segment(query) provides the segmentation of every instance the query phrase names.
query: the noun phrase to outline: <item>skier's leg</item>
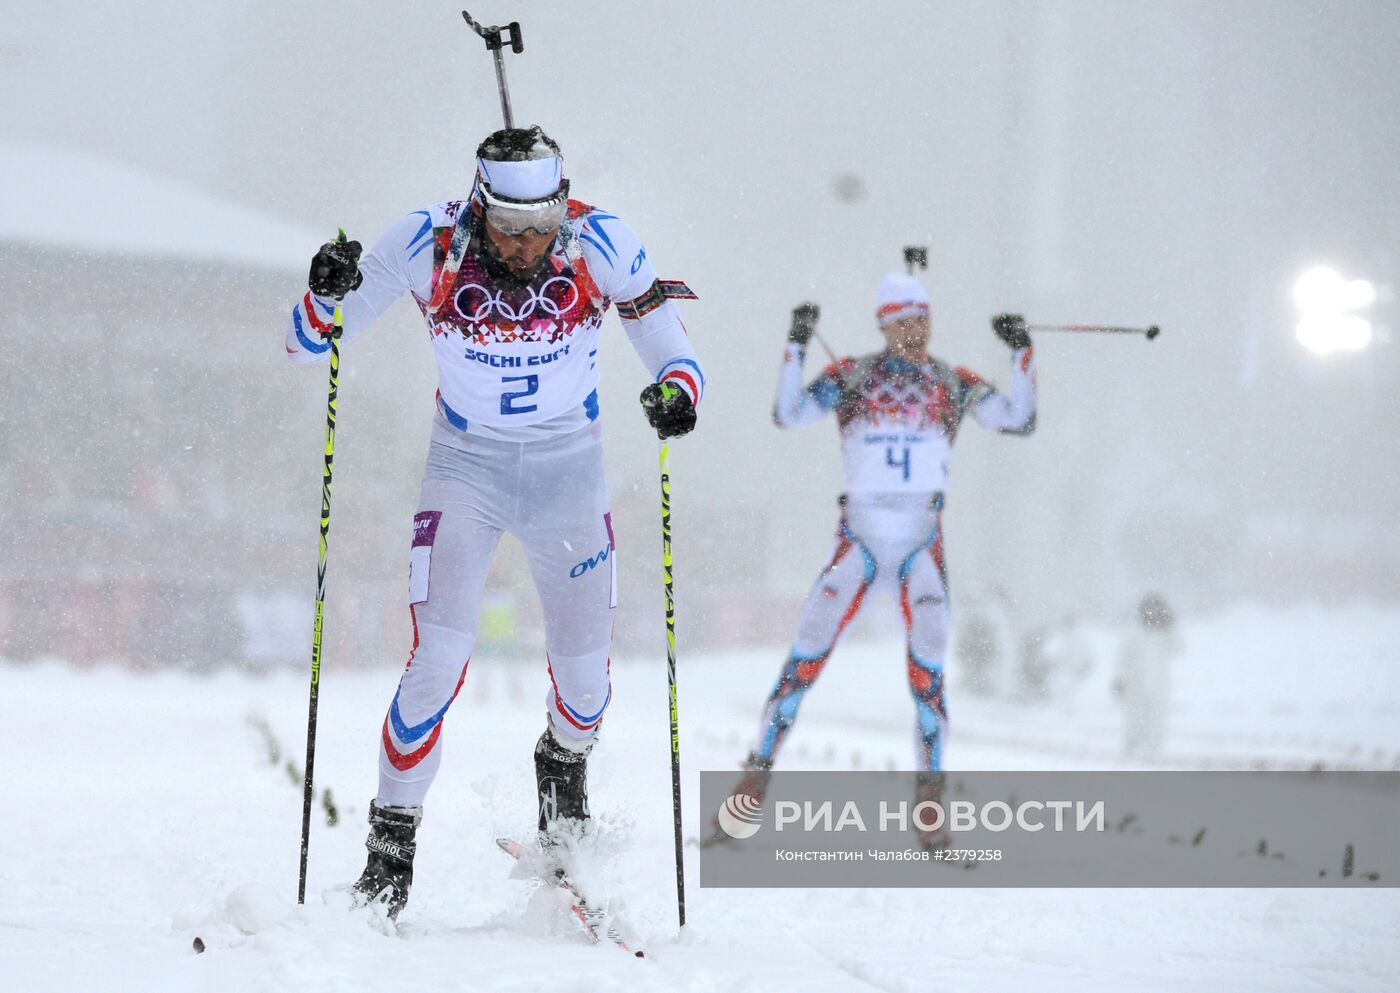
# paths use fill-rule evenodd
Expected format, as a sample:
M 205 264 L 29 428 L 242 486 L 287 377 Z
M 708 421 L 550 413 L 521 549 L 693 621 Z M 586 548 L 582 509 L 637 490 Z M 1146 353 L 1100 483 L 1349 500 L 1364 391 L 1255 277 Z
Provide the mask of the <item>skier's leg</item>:
M 942 544 L 941 519 L 935 514 L 930 533 L 917 549 L 903 559 L 899 572 L 899 601 L 907 636 L 907 672 L 916 707 L 915 743 L 918 768 L 922 771 L 940 771 L 947 720 L 944 698 L 944 664 L 948 644 L 949 610 Z
M 1164 729 L 1161 710 L 1162 700 L 1154 693 L 1142 692 L 1140 688 L 1138 693 L 1129 700 L 1128 720 L 1130 720 L 1127 753 L 1138 759 L 1150 761 L 1159 757 L 1164 737 Z
M 608 506 L 601 447 L 591 436 L 568 445 L 529 454 L 526 471 L 532 481 L 524 487 L 529 504 L 512 530 L 522 542 L 542 604 L 548 669 L 551 683 L 545 700 L 549 723 L 564 743 L 585 747 L 595 736 L 610 698 L 609 660 L 616 595 L 616 550 Z
M 410 605 L 415 642 L 381 730 L 378 803 L 383 806 L 410 807 L 421 805 L 441 762 L 440 742 L 444 718 L 463 682 L 475 639 L 481 597 L 491 558 L 501 535 L 479 485 L 434 473 L 434 458 L 485 472 L 484 459 L 435 445 L 421 493 L 410 566 Z
M 417 829 L 422 817 L 422 802 L 440 764 L 442 722 L 462 683 L 474 641 L 480 600 L 489 562 L 502 530 L 490 520 L 491 496 L 481 484 L 498 476 L 489 451 L 465 452 L 434 443 L 431 447 L 414 525 L 409 570 L 409 601 L 414 630 L 414 645 L 380 733 L 379 792 L 370 806 L 367 866 L 353 889 L 362 900 L 384 904 L 390 917 L 396 917 L 406 903 L 412 882 Z
M 845 628 L 856 617 L 877 576 L 877 560 L 869 548 L 851 528 L 843 498 L 843 514 L 838 524 L 835 551 L 805 600 L 790 653 L 766 703 L 757 742 L 742 764 L 745 774 L 732 792 L 746 795 L 759 804 L 764 801 L 777 751 L 794 723 L 803 697 L 818 677 Z M 703 846 L 729 841 L 729 836 L 715 820 L 712 824 L 710 836 L 702 841 Z
M 1146 757 L 1153 759 L 1160 758 L 1165 742 L 1171 703 L 1171 684 L 1167 658 L 1162 652 L 1154 652 L 1147 661 L 1145 676 L 1149 676 L 1150 693 L 1142 709 L 1145 730 L 1144 751 Z
M 1139 758 L 1145 750 L 1145 737 L 1143 727 L 1143 711 L 1141 690 L 1130 682 L 1126 687 L 1122 697 L 1124 726 L 1124 755 L 1129 758 Z
M 858 613 L 866 595 L 876 577 L 876 560 L 869 550 L 852 531 L 843 515 L 838 531 L 835 553 L 805 600 L 789 657 L 767 702 L 756 747 L 750 758 L 750 765 L 770 766 L 783 740 L 795 721 L 802 698 L 821 672 L 841 634 Z
M 511 531 L 522 541 L 542 605 L 550 686 L 546 695 L 547 728 L 537 745 L 535 755 L 541 831 L 551 830 L 558 821 L 582 822 L 588 819 L 586 762 L 610 699 L 610 651 L 616 594 L 616 550 L 608 508 L 601 447 L 595 430 L 527 449 L 522 477 L 523 504 Z

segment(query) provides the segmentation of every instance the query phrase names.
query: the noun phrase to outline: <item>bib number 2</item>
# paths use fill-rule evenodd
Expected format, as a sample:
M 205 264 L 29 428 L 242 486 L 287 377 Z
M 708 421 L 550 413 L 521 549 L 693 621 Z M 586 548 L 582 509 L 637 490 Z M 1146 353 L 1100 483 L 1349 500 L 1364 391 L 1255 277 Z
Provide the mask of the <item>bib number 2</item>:
M 902 477 L 905 482 L 909 481 L 910 477 L 910 448 L 906 446 L 902 450 L 902 458 L 899 462 L 895 460 L 895 447 L 891 446 L 886 449 L 886 463 L 888 467 L 902 469 Z
M 502 393 L 500 400 L 500 412 L 504 415 L 528 413 L 538 410 L 538 404 L 517 405 L 517 401 L 530 397 L 537 393 L 539 388 L 539 376 L 535 374 L 521 376 L 508 376 L 502 377 L 503 385 L 514 383 L 524 383 L 524 389 L 508 390 Z

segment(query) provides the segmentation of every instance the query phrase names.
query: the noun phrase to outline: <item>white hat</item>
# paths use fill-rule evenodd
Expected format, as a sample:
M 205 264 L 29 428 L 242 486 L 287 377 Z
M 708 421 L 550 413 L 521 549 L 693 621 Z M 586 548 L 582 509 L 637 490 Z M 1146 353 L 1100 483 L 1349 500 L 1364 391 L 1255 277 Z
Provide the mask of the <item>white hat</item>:
M 877 320 L 881 325 L 909 316 L 928 315 L 930 311 L 929 297 L 922 283 L 913 276 L 899 273 L 890 273 L 883 277 L 877 290 Z

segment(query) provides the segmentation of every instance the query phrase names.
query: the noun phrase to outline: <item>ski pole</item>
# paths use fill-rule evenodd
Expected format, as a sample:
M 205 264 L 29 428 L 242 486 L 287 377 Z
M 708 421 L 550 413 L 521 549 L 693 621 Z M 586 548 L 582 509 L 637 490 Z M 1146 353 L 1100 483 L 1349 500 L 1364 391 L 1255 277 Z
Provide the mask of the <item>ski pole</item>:
M 467 24 L 484 40 L 487 50 L 493 54 L 495 68 L 505 128 L 514 128 L 513 117 L 505 75 L 503 47 L 508 43 L 512 51 L 518 54 L 523 51 L 523 42 L 519 22 L 512 22 L 504 27 L 498 26 L 486 27 L 473 19 L 467 11 L 463 10 L 462 15 Z
M 341 304 L 337 301 L 333 315 L 333 327 L 330 338 L 330 364 L 327 405 L 327 424 L 323 471 L 317 590 L 314 613 L 312 654 L 309 696 L 298 897 L 298 904 L 304 904 L 307 874 L 311 812 L 313 799 L 313 783 L 320 666 L 321 662 L 326 568 L 330 515 L 338 386 L 339 344 L 342 332 Z
M 664 582 L 669 701 L 672 795 L 679 927 L 685 927 L 685 903 L 680 771 L 678 694 L 676 664 L 675 615 L 673 583 L 673 562 L 671 538 L 670 485 L 669 468 L 669 441 L 662 440 L 660 447 L 661 514 L 663 551 L 662 558 Z
M 1030 332 L 1061 332 L 1084 333 L 1129 334 L 1143 334 L 1149 342 L 1160 334 L 1160 326 L 1152 325 L 1146 328 L 1094 325 L 1072 324 L 1070 325 L 1028 325 L 1026 330 Z
M 812 336 L 821 344 L 834 366 L 836 366 L 839 376 L 840 363 L 838 358 L 831 347 L 820 333 L 814 327 L 812 330 Z
M 851 389 L 851 384 L 846 374 L 842 369 L 841 363 L 832 348 L 814 327 L 811 334 L 819 341 L 830 359 L 836 372 L 837 377 L 841 385 L 843 393 Z

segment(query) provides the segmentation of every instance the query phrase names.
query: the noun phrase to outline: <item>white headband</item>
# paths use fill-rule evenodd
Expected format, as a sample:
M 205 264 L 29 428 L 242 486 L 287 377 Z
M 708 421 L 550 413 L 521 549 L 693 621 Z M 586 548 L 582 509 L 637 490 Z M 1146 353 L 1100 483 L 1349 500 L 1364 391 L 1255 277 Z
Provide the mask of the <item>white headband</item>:
M 547 199 L 558 192 L 562 182 L 562 159 L 556 155 L 544 158 L 518 161 L 477 160 L 479 174 L 489 185 L 494 194 L 520 201 L 535 201 Z

